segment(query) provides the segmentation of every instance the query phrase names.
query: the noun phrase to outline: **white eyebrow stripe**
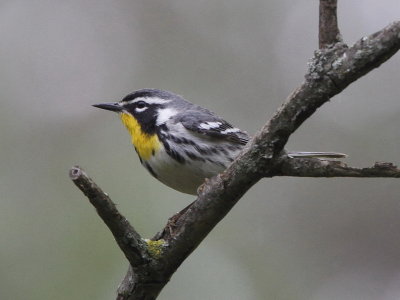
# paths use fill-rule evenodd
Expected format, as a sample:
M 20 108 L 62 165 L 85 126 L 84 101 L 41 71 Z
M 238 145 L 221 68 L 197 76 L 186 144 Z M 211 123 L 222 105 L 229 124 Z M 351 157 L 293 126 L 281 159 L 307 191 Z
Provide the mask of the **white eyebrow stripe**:
M 168 100 L 157 97 L 141 97 L 128 101 L 121 102 L 122 106 L 132 104 L 141 101 L 143 101 L 148 104 L 164 104 L 169 102 L 172 100 Z

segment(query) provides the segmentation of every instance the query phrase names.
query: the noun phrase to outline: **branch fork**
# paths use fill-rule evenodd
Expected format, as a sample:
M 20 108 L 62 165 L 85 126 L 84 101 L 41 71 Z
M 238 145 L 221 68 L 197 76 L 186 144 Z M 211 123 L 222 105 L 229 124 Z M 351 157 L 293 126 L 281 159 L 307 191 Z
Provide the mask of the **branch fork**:
M 337 0 L 320 0 L 319 47 L 310 63 L 303 83 L 293 91 L 284 104 L 253 138 L 246 148 L 224 172 L 208 180 L 199 188 L 197 199 L 187 207 L 169 219 L 167 225 L 151 240 L 145 240 L 116 208 L 115 204 L 78 165 L 70 169 L 70 178 L 75 184 L 88 198 L 112 233 L 119 246 L 130 263 L 130 267 L 118 290 L 117 299 L 156 299 L 159 293 L 179 266 L 246 192 L 263 177 L 284 176 L 309 177 L 400 177 L 400 169 L 390 163 L 380 162 L 371 167 L 361 168 L 350 167 L 339 161 L 331 161 L 309 158 L 290 158 L 285 154 L 284 147 L 291 134 L 322 105 L 342 91 L 350 84 L 386 61 L 400 49 L 400 22 L 395 22 L 375 33 L 361 39 L 350 47 L 343 43 L 337 23 Z

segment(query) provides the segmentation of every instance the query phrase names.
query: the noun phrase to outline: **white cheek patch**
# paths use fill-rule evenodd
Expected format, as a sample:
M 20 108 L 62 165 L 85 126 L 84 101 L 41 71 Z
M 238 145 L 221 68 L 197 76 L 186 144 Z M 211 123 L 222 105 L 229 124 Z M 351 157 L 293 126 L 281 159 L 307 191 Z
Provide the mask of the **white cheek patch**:
M 148 107 L 144 107 L 142 108 L 135 108 L 135 111 L 138 113 L 140 113 L 148 109 Z
M 240 129 L 236 128 L 229 128 L 220 132 L 222 134 L 235 133 L 240 131 Z
M 206 123 L 202 123 L 198 126 L 201 128 L 207 130 L 214 128 L 217 128 L 221 126 L 223 124 L 220 122 L 204 122 Z
M 179 112 L 174 109 L 170 108 L 163 108 L 165 109 L 160 109 L 158 110 L 158 114 L 157 118 L 156 125 L 160 125 L 164 123 L 172 117 L 176 115 Z

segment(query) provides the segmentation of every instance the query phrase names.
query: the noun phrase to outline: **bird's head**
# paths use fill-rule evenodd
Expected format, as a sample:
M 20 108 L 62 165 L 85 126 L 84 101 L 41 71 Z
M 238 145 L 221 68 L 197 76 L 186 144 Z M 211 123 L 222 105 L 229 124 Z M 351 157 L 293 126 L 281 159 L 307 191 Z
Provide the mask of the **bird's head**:
M 178 113 L 178 107 L 183 107 L 188 105 L 189 103 L 182 99 L 181 97 L 170 92 L 154 89 L 143 89 L 134 92 L 128 95 L 118 102 L 96 104 L 92 106 L 99 108 L 119 113 L 123 123 L 130 130 L 138 124 L 143 133 L 152 135 L 152 134 L 156 133 L 157 127 L 161 125 Z

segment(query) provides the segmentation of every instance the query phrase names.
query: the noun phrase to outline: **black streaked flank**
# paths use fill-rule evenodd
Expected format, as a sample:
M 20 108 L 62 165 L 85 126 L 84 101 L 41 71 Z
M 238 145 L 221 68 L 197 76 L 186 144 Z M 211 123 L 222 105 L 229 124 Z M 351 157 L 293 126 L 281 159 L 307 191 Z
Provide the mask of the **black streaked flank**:
M 241 145 L 231 144 L 233 145 L 228 145 L 227 148 L 232 151 L 236 151 L 243 148 L 242 147 Z
M 193 144 L 193 145 L 198 152 L 203 155 L 209 155 L 213 153 L 208 149 L 206 148 L 203 148 L 197 145 L 198 144 Z
M 149 164 L 146 162 L 144 165 L 146 168 L 150 173 L 153 177 L 158 178 L 157 174 L 156 174 Z
M 216 154 L 218 154 L 219 150 L 218 151 L 217 147 L 213 147 L 209 149 L 212 150 L 210 151 Z
M 165 139 L 161 139 L 161 141 L 163 144 L 167 154 L 175 160 L 182 164 L 186 163 L 185 162 L 185 158 L 180 154 L 176 151 L 172 149 L 171 148 L 167 140 Z
M 168 153 L 169 150 L 170 152 L 170 146 L 168 142 L 164 140 L 162 140 L 162 142 L 164 146 L 164 147 Z
M 183 138 L 184 142 L 184 143 L 194 146 L 196 145 L 194 141 L 186 139 L 187 138 Z
M 177 161 L 182 164 L 185 164 L 186 161 L 182 155 L 180 155 L 177 151 L 173 150 L 172 150 L 171 149 L 167 151 L 167 154 Z
M 195 160 L 199 160 L 204 162 L 206 160 L 203 158 L 198 156 L 192 152 L 185 150 L 185 153 L 190 159 Z
M 222 152 L 224 155 L 228 156 L 229 154 L 227 150 L 223 147 L 218 147 L 218 150 Z
M 207 158 L 207 161 L 211 162 L 210 163 L 219 165 L 223 167 L 224 168 L 227 166 L 223 163 L 219 161 L 214 160 L 210 158 Z
M 169 135 L 168 137 L 174 142 L 178 144 L 184 144 L 184 140 L 187 140 L 184 138 L 180 138 L 176 137 L 173 135 Z
M 182 137 L 178 137 L 171 134 L 167 134 L 168 130 L 167 126 L 164 124 L 163 124 L 158 127 L 160 127 L 160 131 L 159 135 L 163 136 L 163 137 L 168 139 L 172 141 L 177 144 L 191 145 L 195 145 L 195 143 L 191 140 L 186 139 L 188 138 Z M 161 133 L 161 131 L 164 131 L 164 133 Z

